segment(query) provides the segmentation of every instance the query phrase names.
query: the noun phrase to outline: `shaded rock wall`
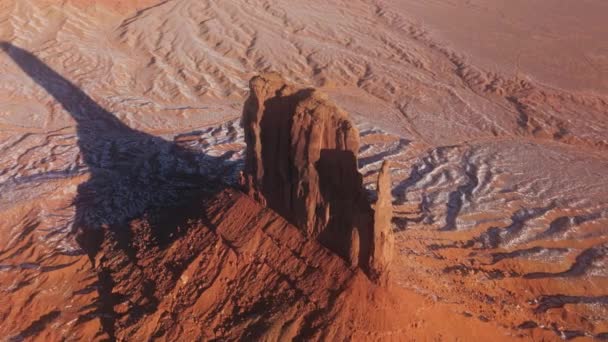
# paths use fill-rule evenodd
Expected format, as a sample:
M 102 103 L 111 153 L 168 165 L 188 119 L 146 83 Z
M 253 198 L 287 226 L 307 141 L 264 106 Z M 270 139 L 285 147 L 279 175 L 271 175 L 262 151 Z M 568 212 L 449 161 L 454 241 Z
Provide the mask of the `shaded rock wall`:
M 362 175 L 358 172 L 357 157 L 359 146 L 359 133 L 345 112 L 332 103 L 321 93 L 313 89 L 299 90 L 288 84 L 277 74 L 272 73 L 254 77 L 250 82 L 250 95 L 244 106 L 242 121 L 247 145 L 245 167 L 242 182 L 250 195 L 277 212 L 303 231 L 352 263 L 369 271 L 371 254 L 374 249 L 372 243 L 376 241 L 374 230 L 376 225 L 385 225 L 379 237 L 390 233 L 390 189 L 386 191 L 388 206 L 384 201 L 378 223 L 374 225 L 374 213 L 362 185 Z M 378 270 L 384 269 L 385 262 L 378 261 Z M 382 181 L 390 188 L 390 182 Z M 374 260 L 386 259 L 375 256 Z

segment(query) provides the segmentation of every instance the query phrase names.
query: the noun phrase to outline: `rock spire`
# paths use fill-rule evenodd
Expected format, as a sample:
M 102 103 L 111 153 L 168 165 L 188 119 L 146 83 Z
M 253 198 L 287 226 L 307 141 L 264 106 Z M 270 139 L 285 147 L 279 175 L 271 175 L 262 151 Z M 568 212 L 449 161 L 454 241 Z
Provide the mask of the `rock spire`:
M 241 124 L 244 128 L 247 147 L 244 172 L 240 181 L 248 194 L 284 217 L 311 237 L 318 240 L 328 248 L 366 271 L 371 277 L 378 278 L 387 269 L 392 251 L 382 251 L 383 247 L 393 249 L 391 226 L 392 213 L 388 164 L 383 165 L 378 183 L 379 195 L 375 213 L 362 184 L 362 175 L 358 172 L 357 157 L 359 146 L 359 132 L 344 111 L 328 100 L 325 95 L 314 89 L 298 89 L 287 83 L 277 73 L 267 73 L 250 79 L 250 96 L 245 102 Z

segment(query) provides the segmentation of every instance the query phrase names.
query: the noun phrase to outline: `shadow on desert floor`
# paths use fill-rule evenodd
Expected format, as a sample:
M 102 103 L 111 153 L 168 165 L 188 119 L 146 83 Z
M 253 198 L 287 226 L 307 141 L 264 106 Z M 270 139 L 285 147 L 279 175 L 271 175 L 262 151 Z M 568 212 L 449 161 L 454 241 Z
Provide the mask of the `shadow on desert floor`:
M 237 172 L 238 163 L 229 159 L 229 155 L 215 157 L 129 127 L 100 105 L 77 86 L 59 74 L 30 52 L 6 42 L 1 42 L 0 47 L 30 78 L 50 95 L 69 113 L 76 123 L 76 132 L 80 154 L 80 162 L 85 164 L 91 178 L 78 186 L 77 195 L 73 203 L 76 210 L 73 228 L 78 243 L 94 265 L 95 257 L 104 241 L 104 235 L 109 231 L 121 241 L 118 247 L 131 256 L 132 252 L 130 231 L 126 225 L 129 220 L 140 216 L 148 209 L 162 207 L 170 211 L 184 202 L 220 191 L 226 187 L 225 175 Z M 97 285 L 99 293 L 98 311 L 103 314 L 119 299 L 112 297 L 113 280 L 108 278 L 104 271 L 99 271 Z M 160 248 L 179 236 L 176 224 L 151 220 L 151 232 Z M 111 321 L 105 321 L 104 328 L 112 337 L 113 333 Z

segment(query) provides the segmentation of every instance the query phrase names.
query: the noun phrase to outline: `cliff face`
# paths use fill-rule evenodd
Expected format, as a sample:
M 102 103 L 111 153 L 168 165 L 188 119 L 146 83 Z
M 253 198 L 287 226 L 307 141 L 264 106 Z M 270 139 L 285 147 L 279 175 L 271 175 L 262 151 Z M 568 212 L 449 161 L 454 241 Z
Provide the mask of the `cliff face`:
M 374 274 L 370 267 L 371 253 L 389 255 L 372 246 L 378 240 L 390 233 L 390 181 L 382 180 L 386 188 L 381 213 L 375 215 L 362 185 L 362 175 L 358 172 L 357 157 L 359 146 L 359 134 L 346 113 L 332 103 L 321 93 L 313 89 L 299 90 L 288 84 L 277 74 L 272 73 L 254 77 L 250 82 L 250 95 L 244 106 L 242 121 L 247 145 L 245 169 L 242 181 L 250 195 L 277 212 L 303 231 L 352 263 Z M 378 261 L 378 271 L 384 268 L 385 262 Z M 375 230 L 382 232 L 377 238 Z

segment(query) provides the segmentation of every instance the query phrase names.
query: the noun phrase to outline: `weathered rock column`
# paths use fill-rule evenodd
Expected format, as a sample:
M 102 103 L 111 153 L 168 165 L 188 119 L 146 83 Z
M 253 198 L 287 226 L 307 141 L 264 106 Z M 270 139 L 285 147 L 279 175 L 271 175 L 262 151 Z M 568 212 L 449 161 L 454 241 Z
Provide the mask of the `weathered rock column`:
M 321 93 L 313 89 L 296 89 L 287 83 L 276 72 L 253 77 L 250 83 L 250 95 L 245 103 L 241 124 L 244 129 L 247 146 L 244 172 L 240 180 L 247 193 L 280 214 L 307 234 L 352 263 L 359 266 L 371 275 L 375 273 L 370 266 L 370 260 L 373 249 L 375 216 L 362 185 L 362 175 L 358 172 L 357 157 L 359 146 L 359 134 L 346 113 L 331 102 Z M 387 217 L 390 231 L 390 212 L 384 209 L 379 217 L 384 225 Z M 389 180 L 388 198 L 390 203 L 390 184 Z
M 393 258 L 395 241 L 391 222 L 393 213 L 392 206 L 391 183 L 389 165 L 389 161 L 384 161 L 380 171 L 377 183 L 377 190 L 378 198 L 375 204 L 374 213 L 373 240 L 370 264 L 370 268 L 373 274 L 380 282 L 387 283 L 391 263 Z

